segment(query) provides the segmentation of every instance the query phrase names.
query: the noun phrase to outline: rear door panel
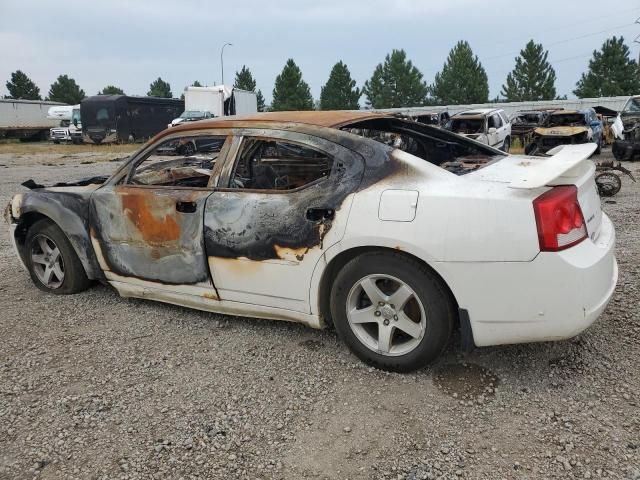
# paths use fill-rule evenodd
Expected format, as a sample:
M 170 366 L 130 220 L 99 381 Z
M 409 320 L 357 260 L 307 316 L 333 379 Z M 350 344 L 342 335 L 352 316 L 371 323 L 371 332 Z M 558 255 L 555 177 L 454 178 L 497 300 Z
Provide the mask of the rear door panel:
M 352 200 L 352 193 L 358 188 L 364 169 L 364 162 L 358 155 L 343 147 L 319 138 L 293 132 L 275 131 L 246 132 L 244 138 L 257 136 L 296 142 L 325 152 L 333 158 L 333 167 L 330 176 L 295 190 L 283 191 L 247 190 L 235 188 L 219 188 L 207 199 L 204 216 L 206 252 L 212 276 L 221 300 L 241 302 L 288 309 L 306 313 L 310 312 L 309 293 L 312 274 L 320 258 L 328 248 L 338 242 L 344 234 Z M 226 176 L 220 179 L 220 185 L 228 186 L 232 168 L 225 167 Z

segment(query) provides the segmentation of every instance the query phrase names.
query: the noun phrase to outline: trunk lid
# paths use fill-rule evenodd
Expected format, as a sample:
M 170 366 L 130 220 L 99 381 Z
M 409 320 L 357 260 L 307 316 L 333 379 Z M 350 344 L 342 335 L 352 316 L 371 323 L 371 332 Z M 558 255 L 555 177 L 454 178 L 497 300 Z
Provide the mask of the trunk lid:
M 592 241 L 596 241 L 600 233 L 602 218 L 602 213 L 600 199 L 595 181 L 595 164 L 588 159 L 597 147 L 595 143 L 561 146 L 549 151 L 547 157 L 534 157 L 515 155 L 508 156 L 492 164 L 465 175 L 465 177 L 480 180 L 503 183 L 510 188 L 521 190 L 535 190 L 558 185 L 575 185 L 578 189 L 578 199 L 584 218 L 588 234 Z M 534 196 L 539 196 L 538 190 Z

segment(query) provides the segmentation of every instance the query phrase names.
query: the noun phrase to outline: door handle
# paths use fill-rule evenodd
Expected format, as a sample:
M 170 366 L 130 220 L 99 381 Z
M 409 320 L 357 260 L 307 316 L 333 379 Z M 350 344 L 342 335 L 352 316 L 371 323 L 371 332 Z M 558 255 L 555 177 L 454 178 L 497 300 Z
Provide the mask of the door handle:
M 195 202 L 189 201 L 179 201 L 177 202 L 176 203 L 176 211 L 182 213 L 195 213 L 197 209 L 197 206 Z
M 325 220 L 332 220 L 335 216 L 335 210 L 331 208 L 308 208 L 306 212 L 306 216 L 307 220 L 314 222 L 321 222 Z

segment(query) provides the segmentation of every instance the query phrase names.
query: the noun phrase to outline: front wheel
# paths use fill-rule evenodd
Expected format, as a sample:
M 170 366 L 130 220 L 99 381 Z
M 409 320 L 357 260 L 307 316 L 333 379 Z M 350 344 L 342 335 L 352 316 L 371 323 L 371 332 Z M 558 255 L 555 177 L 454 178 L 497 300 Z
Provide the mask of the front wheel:
M 355 355 L 367 363 L 385 370 L 404 372 L 415 370 L 426 365 L 439 356 L 446 346 L 450 337 L 455 317 L 455 308 L 441 280 L 426 267 L 415 260 L 400 254 L 381 252 L 370 252 L 357 257 L 349 262 L 338 274 L 332 287 L 330 303 L 332 315 L 337 333 Z
M 58 226 L 49 220 L 43 219 L 33 224 L 27 233 L 26 244 L 26 263 L 32 280 L 38 288 L 49 293 L 60 294 L 70 294 L 79 292 L 88 288 L 90 282 L 76 253 L 66 236 Z

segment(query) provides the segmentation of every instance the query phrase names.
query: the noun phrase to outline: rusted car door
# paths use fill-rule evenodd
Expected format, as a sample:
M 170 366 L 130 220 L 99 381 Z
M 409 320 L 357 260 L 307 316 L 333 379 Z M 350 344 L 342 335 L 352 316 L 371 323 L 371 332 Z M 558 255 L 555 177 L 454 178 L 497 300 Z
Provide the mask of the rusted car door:
M 113 282 L 133 283 L 145 288 L 167 290 L 181 294 L 212 298 L 217 298 L 208 270 L 203 237 L 203 219 L 206 200 L 213 193 L 211 176 L 228 149 L 225 135 L 191 139 L 175 139 L 163 142 L 134 164 L 117 184 L 105 186 L 94 193 L 91 200 L 91 235 L 93 244 L 107 279 Z
M 239 133 L 223 168 L 218 187 L 207 200 L 205 211 L 205 244 L 212 276 L 221 300 L 288 309 L 306 313 L 310 311 L 309 297 L 312 274 L 325 251 L 341 239 L 344 233 L 352 201 L 352 193 L 358 188 L 364 169 L 364 160 L 358 154 L 327 140 L 305 134 L 272 130 L 246 130 Z

